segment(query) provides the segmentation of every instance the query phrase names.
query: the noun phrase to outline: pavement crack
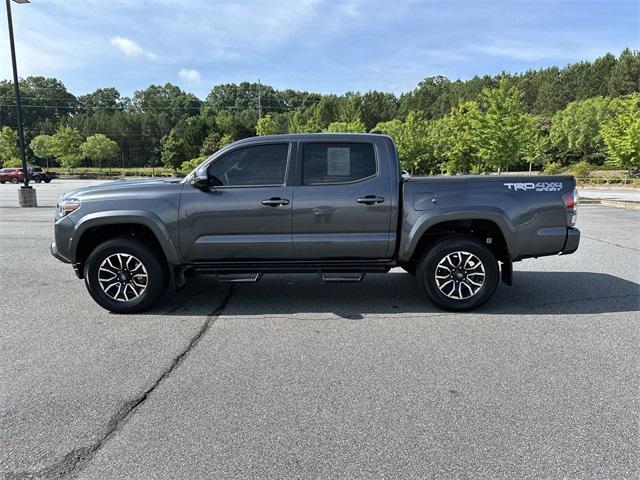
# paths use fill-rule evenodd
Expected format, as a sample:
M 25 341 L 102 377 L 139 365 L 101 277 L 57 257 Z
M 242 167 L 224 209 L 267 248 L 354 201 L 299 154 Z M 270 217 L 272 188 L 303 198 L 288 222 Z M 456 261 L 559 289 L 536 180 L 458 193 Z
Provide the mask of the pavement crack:
M 164 380 L 170 376 L 181 364 L 185 358 L 198 344 L 201 339 L 211 328 L 226 308 L 236 289 L 231 288 L 212 312 L 208 314 L 200 329 L 192 336 L 187 345 L 172 361 L 157 379 L 145 390 L 133 399 L 123 404 L 110 418 L 104 433 L 97 441 L 86 447 L 75 449 L 68 453 L 59 461 L 37 471 L 25 471 L 9 472 L 5 478 L 11 480 L 36 479 L 40 478 L 53 479 L 70 479 L 84 469 L 102 447 L 119 432 L 137 410 Z

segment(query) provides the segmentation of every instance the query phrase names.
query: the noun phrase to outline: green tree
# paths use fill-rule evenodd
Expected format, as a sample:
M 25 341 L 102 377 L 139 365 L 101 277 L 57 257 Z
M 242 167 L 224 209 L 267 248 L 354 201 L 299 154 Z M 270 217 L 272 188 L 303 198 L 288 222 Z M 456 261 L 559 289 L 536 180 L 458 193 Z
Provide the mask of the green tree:
M 222 136 L 220 140 L 220 149 L 232 143 L 235 140 L 228 134 L 226 134 Z
M 428 173 L 432 171 L 434 166 L 433 146 L 430 140 L 431 132 L 429 122 L 423 119 L 418 112 L 410 112 L 405 120 L 397 145 L 401 166 L 405 170 L 409 171 L 413 174 Z
M 602 155 L 604 151 L 604 144 L 600 133 L 602 125 L 607 122 L 622 110 L 623 100 L 604 97 L 595 97 L 587 99 L 575 101 L 568 104 L 564 109 L 559 111 L 553 116 L 550 134 L 551 143 L 559 152 L 562 156 L 572 158 L 580 157 L 585 161 L 589 161 L 598 155 Z
M 371 130 L 371 134 L 372 133 L 384 134 L 389 136 L 396 142 L 398 142 L 402 134 L 403 127 L 403 123 L 398 119 L 394 119 L 388 121 L 380 122 Z
M 527 114 L 524 119 L 530 124 L 523 130 L 523 160 L 529 163 L 529 170 L 531 173 L 533 165 L 544 165 L 549 159 L 548 151 L 550 147 L 548 129 L 544 123 L 532 115 Z
M 219 132 L 213 131 L 208 134 L 203 141 L 200 147 L 199 153 L 201 157 L 207 157 L 209 156 L 221 148 L 221 140 L 222 136 Z
M 608 83 L 609 90 L 609 94 L 613 96 L 618 96 L 630 94 L 634 92 L 640 92 L 640 51 L 632 51 L 627 48 L 620 55 L 617 62 L 612 69 L 611 76 Z
M 277 133 L 277 129 L 275 124 L 272 119 L 271 115 L 268 114 L 263 117 L 259 118 L 256 125 L 256 133 L 258 136 L 273 135 Z
M 322 97 L 320 101 L 316 105 L 313 117 L 314 123 L 321 129 L 325 129 L 329 124 L 338 120 L 340 116 L 340 99 L 335 95 L 328 95 Z
M 83 159 L 83 156 L 80 150 L 80 145 L 82 141 L 79 132 L 73 128 L 68 126 L 64 126 L 59 128 L 57 132 L 52 136 L 51 145 L 51 151 L 62 166 L 71 169 L 78 167 Z
M 291 117 L 289 121 L 288 130 L 289 133 L 312 133 L 321 131 L 321 128 L 315 121 L 311 116 L 307 115 L 307 112 L 300 110 L 296 110 Z
M 5 165 L 6 167 L 8 163 L 20 158 L 20 154 L 18 146 L 18 137 L 17 132 L 5 125 L 0 131 L 0 166 Z
M 631 170 L 640 168 L 640 96 L 635 94 L 632 98 L 625 100 L 624 109 L 620 114 L 614 117 L 602 125 L 601 132 L 603 138 L 606 145 L 606 150 L 611 160 L 621 167 Z
M 462 101 L 447 115 L 434 123 L 432 140 L 436 157 L 445 161 L 443 167 L 450 173 L 467 173 L 484 171 L 484 163 L 479 155 L 479 128 L 481 114 L 477 102 L 471 101 Z
M 172 129 L 162 140 L 161 144 L 162 144 L 161 157 L 163 164 L 168 168 L 172 168 L 176 173 L 181 167 L 182 163 L 188 160 L 188 149 L 185 141 L 176 134 L 175 130 Z
M 117 89 L 112 87 L 107 88 L 100 88 L 91 93 L 78 97 L 81 111 L 94 113 L 99 112 L 113 113 L 113 111 L 123 109 L 124 107 L 123 102 Z
M 533 124 L 523 111 L 522 94 L 516 87 L 509 87 L 507 80 L 502 80 L 498 88 L 492 89 L 484 89 L 482 93 L 482 114 L 479 119 L 478 136 L 478 156 L 484 164 L 498 171 L 506 170 L 524 158 L 531 147 L 532 132 Z
M 80 148 L 83 154 L 87 157 L 96 162 L 99 169 L 102 167 L 102 162 L 111 160 L 118 157 L 119 149 L 118 144 L 103 134 L 99 133 L 86 138 L 88 139 L 80 146 Z
M 343 133 L 362 133 L 366 132 L 365 126 L 360 119 L 356 119 L 351 121 L 344 121 L 334 122 L 330 123 L 324 131 L 326 132 Z
M 35 156 L 45 161 L 48 168 L 50 159 L 54 156 L 53 151 L 53 145 L 52 136 L 44 134 L 42 134 L 33 138 L 29 145 Z
M 410 112 L 404 123 L 397 119 L 385 122 L 380 122 L 370 132 L 384 134 L 390 136 L 396 144 L 398 152 L 401 168 L 414 174 L 432 172 L 437 168 L 437 164 L 432 139 L 432 126 L 428 121 L 424 120 L 418 112 Z
M 180 169 L 182 173 L 187 174 L 194 170 L 199 164 L 206 160 L 206 157 L 202 156 L 200 156 L 184 162 L 182 162 Z
M 397 97 L 392 93 L 388 93 L 376 91 L 371 91 L 366 93 L 362 96 L 361 107 L 361 118 L 367 130 L 370 130 L 380 123 L 389 121 L 395 118 L 398 112 L 398 107 L 399 103 Z

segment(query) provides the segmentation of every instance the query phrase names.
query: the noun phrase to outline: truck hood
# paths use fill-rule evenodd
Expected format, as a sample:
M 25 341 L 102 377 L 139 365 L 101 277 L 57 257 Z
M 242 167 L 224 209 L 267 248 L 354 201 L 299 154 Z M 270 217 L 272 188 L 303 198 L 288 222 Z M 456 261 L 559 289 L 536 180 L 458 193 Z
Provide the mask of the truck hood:
M 109 181 L 105 183 L 92 186 L 84 187 L 68 191 L 63 194 L 61 198 L 77 198 L 81 199 L 87 197 L 107 195 L 111 193 L 117 194 L 123 192 L 130 192 L 134 190 L 145 191 L 165 185 L 177 184 L 181 180 L 169 179 L 142 179 L 140 180 L 123 180 Z

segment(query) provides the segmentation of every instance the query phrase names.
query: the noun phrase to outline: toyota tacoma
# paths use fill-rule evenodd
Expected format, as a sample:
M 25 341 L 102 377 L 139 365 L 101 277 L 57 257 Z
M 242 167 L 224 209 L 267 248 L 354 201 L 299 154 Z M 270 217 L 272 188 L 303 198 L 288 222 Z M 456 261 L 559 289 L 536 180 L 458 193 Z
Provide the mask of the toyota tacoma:
M 257 281 L 265 273 L 318 273 L 325 282 L 356 282 L 371 272 L 384 273 L 397 266 L 413 274 L 427 298 L 443 309 L 463 312 L 484 304 L 494 293 L 500 280 L 511 286 L 514 262 L 531 257 L 572 253 L 577 250 L 581 233 L 575 227 L 578 199 L 573 176 L 513 176 L 497 175 L 433 177 L 410 176 L 400 170 L 396 148 L 390 137 L 371 134 L 300 134 L 256 137 L 240 140 L 218 151 L 182 180 L 117 181 L 67 192 L 59 199 L 55 220 L 55 240 L 50 247 L 54 257 L 71 264 L 97 304 L 115 313 L 139 312 L 152 306 L 169 286 L 183 287 L 186 271 L 214 274 L 225 281 Z

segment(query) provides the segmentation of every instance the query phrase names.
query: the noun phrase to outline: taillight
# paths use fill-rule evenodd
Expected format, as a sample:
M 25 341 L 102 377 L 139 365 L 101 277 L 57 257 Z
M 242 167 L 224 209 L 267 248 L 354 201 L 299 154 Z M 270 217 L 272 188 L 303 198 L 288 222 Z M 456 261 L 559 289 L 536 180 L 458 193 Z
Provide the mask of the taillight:
M 576 224 L 577 215 L 577 211 L 579 204 L 579 197 L 577 189 L 566 193 L 562 196 L 564 204 L 568 212 L 568 223 L 572 226 Z

